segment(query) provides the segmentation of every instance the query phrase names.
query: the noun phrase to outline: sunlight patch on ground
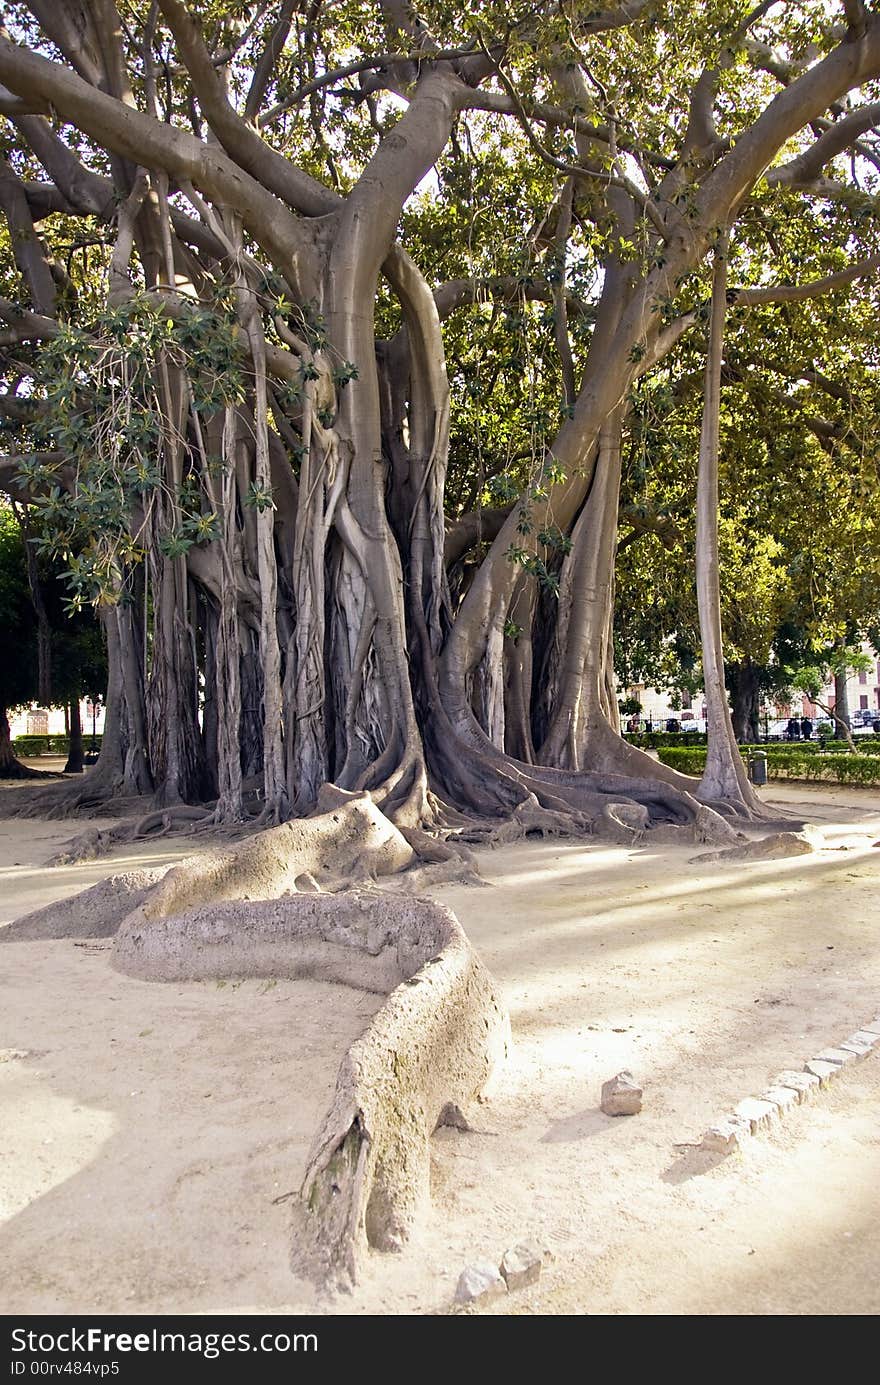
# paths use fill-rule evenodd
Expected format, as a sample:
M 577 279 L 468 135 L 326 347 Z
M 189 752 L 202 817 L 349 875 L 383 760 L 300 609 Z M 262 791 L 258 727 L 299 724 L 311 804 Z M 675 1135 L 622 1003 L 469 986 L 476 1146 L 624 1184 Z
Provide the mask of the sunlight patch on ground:
M 37 1074 L 17 1061 L 0 1067 L 0 1223 L 7 1221 L 90 1164 L 103 1146 L 118 1130 L 119 1123 L 112 1113 L 75 1103 L 71 1098 L 48 1092 Z

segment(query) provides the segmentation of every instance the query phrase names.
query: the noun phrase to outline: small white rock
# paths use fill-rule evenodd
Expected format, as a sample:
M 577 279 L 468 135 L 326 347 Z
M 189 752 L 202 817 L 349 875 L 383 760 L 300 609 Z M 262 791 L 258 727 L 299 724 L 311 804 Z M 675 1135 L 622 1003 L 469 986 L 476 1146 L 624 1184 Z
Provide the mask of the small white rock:
M 455 1295 L 455 1301 L 459 1303 L 468 1303 L 486 1301 L 493 1299 L 508 1292 L 508 1286 L 497 1266 L 488 1260 L 476 1262 L 465 1268 L 460 1275 Z
M 787 1086 L 773 1086 L 761 1094 L 760 1100 L 772 1103 L 778 1107 L 781 1114 L 798 1103 L 800 1099 L 798 1092 Z
M 601 1095 L 601 1108 L 604 1113 L 613 1116 L 629 1116 L 639 1113 L 642 1108 L 642 1088 L 636 1084 L 632 1074 L 627 1071 L 623 1071 L 603 1084 Z
M 775 1077 L 773 1085 L 787 1088 L 793 1090 L 799 1103 L 810 1099 L 820 1088 L 820 1078 L 808 1071 L 800 1072 L 789 1070 L 784 1070 Z
M 707 1130 L 702 1137 L 701 1149 L 715 1153 L 728 1154 L 740 1149 L 751 1136 L 751 1127 L 747 1121 L 732 1116 L 721 1120 Z
M 540 1249 L 533 1244 L 521 1243 L 507 1250 L 502 1258 L 500 1270 L 509 1290 L 512 1291 L 526 1286 L 538 1280 L 542 1266 L 542 1255 Z
M 807 1061 L 804 1071 L 817 1077 L 822 1088 L 828 1086 L 832 1078 L 837 1075 L 840 1070 L 840 1065 L 815 1058 Z
M 779 1109 L 773 1102 L 749 1097 L 742 1100 L 734 1109 L 734 1114 L 749 1123 L 753 1135 L 760 1130 L 769 1128 L 778 1119 Z

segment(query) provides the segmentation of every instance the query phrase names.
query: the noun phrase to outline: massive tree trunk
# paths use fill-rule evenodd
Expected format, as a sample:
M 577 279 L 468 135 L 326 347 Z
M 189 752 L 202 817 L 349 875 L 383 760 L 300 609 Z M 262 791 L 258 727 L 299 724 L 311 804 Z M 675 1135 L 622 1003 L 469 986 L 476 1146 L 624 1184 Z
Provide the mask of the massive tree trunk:
M 118 487 L 119 541 L 107 556 L 108 716 L 101 756 L 80 794 L 151 793 L 159 810 L 211 796 L 217 822 L 310 813 L 325 782 L 371 793 L 387 814 L 412 831 L 467 816 L 522 816 L 583 831 L 613 802 L 639 805 L 631 821 L 710 821 L 694 800 L 695 784 L 620 739 L 614 687 L 611 622 L 622 431 L 630 388 L 700 319 L 691 297 L 694 272 L 786 143 L 880 70 L 880 20 L 871 19 L 786 83 L 733 141 L 716 137 L 711 112 L 729 32 L 710 34 L 706 71 L 693 90 L 680 150 L 633 152 L 646 175 L 634 184 L 616 112 L 604 123 L 580 115 L 594 105 L 593 73 L 546 51 L 539 18 L 515 23 L 519 40 L 559 106 L 520 107 L 503 42 L 467 43 L 450 58 L 400 6 L 379 7 L 400 58 L 362 66 L 371 151 L 344 194 L 322 185 L 289 157 L 298 135 L 273 136 L 272 121 L 296 104 L 270 85 L 291 11 L 259 59 L 242 115 L 232 103 L 215 21 L 163 0 L 143 25 L 123 26 L 111 5 L 32 5 L 39 40 L 26 48 L 0 36 L 0 76 L 17 133 L 51 181 L 36 186 L 4 167 L 0 200 L 14 238 L 26 303 L 8 315 L 14 361 L 56 332 L 70 306 L 56 303 L 53 270 L 36 224 L 55 210 L 114 226 L 107 284 L 108 316 L 129 314 L 133 337 L 103 338 L 102 351 L 132 388 L 107 398 L 117 376 L 106 368 L 100 406 L 64 458 L 72 504 L 87 508 L 96 461 Z M 530 485 L 492 529 L 468 590 L 451 593 L 444 569 L 444 496 L 451 410 L 440 311 L 509 288 L 491 283 L 432 289 L 397 239 L 403 208 L 450 143 L 456 120 L 474 106 L 501 119 L 571 124 L 579 167 L 560 161 L 529 126 L 525 149 L 565 175 L 530 242 L 549 279 L 516 281 L 513 293 L 552 304 L 564 421 L 537 457 Z M 718 257 L 699 491 L 698 582 L 711 731 L 702 798 L 746 815 L 757 807 L 736 752 L 724 690 L 717 573 L 717 398 L 724 282 Z M 575 253 L 594 257 L 598 297 L 569 309 L 571 239 L 594 226 Z M 589 45 L 608 28 L 639 23 L 635 12 L 571 18 Z M 153 452 L 136 484 L 127 470 L 143 416 L 154 429 Z M 152 61 L 158 31 L 178 53 L 163 94 Z M 385 126 L 372 92 L 394 90 L 406 109 Z M 376 303 L 402 323 L 388 341 L 376 341 Z M 591 326 L 587 347 L 573 345 L 572 311 Z M 767 175 L 783 183 L 805 175 L 797 160 Z M 93 322 L 82 320 L 70 341 L 95 341 Z M 68 144 L 40 110 L 78 132 Z M 95 542 L 110 547 L 104 515 Z M 52 489 L 58 470 L 35 481 Z

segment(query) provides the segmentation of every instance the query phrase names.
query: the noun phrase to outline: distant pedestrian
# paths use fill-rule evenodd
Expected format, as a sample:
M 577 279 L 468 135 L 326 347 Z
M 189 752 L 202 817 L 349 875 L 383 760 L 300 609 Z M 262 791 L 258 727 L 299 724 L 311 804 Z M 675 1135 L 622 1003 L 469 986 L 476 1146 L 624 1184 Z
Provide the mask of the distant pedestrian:
M 789 741 L 800 740 L 801 734 L 801 728 L 799 719 L 793 716 L 789 718 L 787 725 L 786 736 Z
M 813 728 L 811 719 L 805 715 L 801 718 L 800 727 L 803 740 L 811 740 Z

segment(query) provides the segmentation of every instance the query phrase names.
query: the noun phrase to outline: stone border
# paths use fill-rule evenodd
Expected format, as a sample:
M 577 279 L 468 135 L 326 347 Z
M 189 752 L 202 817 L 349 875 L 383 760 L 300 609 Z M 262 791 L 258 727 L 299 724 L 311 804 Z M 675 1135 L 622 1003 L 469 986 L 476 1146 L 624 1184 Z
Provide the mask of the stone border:
M 706 1130 L 698 1147 L 703 1151 L 725 1155 L 742 1148 L 752 1136 L 775 1126 L 794 1107 L 809 1100 L 836 1077 L 847 1064 L 866 1057 L 880 1045 L 880 1016 L 876 1016 L 835 1047 L 826 1048 L 804 1064 L 803 1071 L 783 1070 L 772 1079 L 769 1087 L 758 1097 L 746 1097 L 735 1108 Z

